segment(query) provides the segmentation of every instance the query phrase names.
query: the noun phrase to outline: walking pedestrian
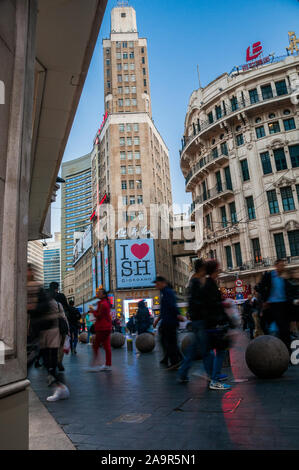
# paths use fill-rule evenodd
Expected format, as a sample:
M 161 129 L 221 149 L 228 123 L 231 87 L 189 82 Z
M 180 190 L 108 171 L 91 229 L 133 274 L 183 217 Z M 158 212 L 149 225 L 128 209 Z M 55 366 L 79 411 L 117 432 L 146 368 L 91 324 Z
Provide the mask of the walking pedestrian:
M 93 333 L 92 334 L 91 328 L 95 321 L 94 316 L 92 312 L 88 312 L 85 316 L 86 326 L 88 335 L 87 342 L 89 345 L 90 341 L 90 337 Z M 79 328 L 80 329 L 81 327 L 81 321 L 80 319 Z
M 131 335 L 135 333 L 136 333 L 136 319 L 134 315 L 132 315 L 129 319 L 129 320 L 126 325 L 126 327 L 129 331 L 130 336 Z
M 260 293 L 263 304 L 262 309 L 261 316 L 263 320 L 263 328 L 266 334 L 269 332 L 269 326 L 274 322 L 276 323 L 278 330 L 278 336 L 285 344 L 291 353 L 290 346 L 290 313 L 292 309 L 295 295 L 293 285 L 284 277 L 285 269 L 285 263 L 283 259 L 277 259 L 275 263 L 275 269 L 264 274 L 261 281 L 258 286 L 258 292 Z
M 136 321 L 137 331 L 138 335 L 139 335 L 148 331 L 151 327 L 153 322 L 148 308 L 147 307 L 144 300 L 141 300 L 138 304 L 138 308 L 137 313 L 135 317 Z
M 39 339 L 39 346 L 44 365 L 48 372 L 48 386 L 54 385 L 60 389 L 58 393 L 55 395 L 55 400 L 49 400 L 52 401 L 65 397 L 69 394 L 68 389 L 61 382 L 57 375 L 58 355 L 58 350 L 61 343 L 61 337 L 59 325 L 59 320 L 60 318 L 67 322 L 62 306 L 54 298 L 50 296 L 50 292 L 47 293 L 40 289 L 35 309 L 31 311 L 31 320 L 34 330 L 38 331 Z
M 90 305 L 90 309 L 93 313 L 96 319 L 95 324 L 95 339 L 93 343 L 93 352 L 94 354 L 92 364 L 88 371 L 92 372 L 103 371 L 111 371 L 112 359 L 110 338 L 112 329 L 112 320 L 110 311 L 111 305 L 108 298 L 107 292 L 103 289 L 98 289 L 96 294 L 99 299 L 96 311 Z M 99 367 L 98 362 L 98 357 L 99 349 L 102 344 L 105 351 L 106 359 L 105 365 Z
M 78 331 L 79 331 L 81 315 L 78 309 L 74 307 L 74 301 L 70 299 L 69 306 L 69 310 L 68 319 L 70 331 L 70 339 L 71 353 L 73 354 L 77 354 L 76 347 L 77 347 L 78 339 Z
M 168 370 L 176 370 L 180 365 L 182 357 L 178 347 L 177 334 L 177 329 L 179 324 L 179 320 L 184 321 L 184 317 L 181 316 L 177 306 L 175 294 L 164 277 L 158 276 L 155 281 L 156 287 L 161 292 L 160 315 L 156 318 L 153 326 L 155 327 L 159 322 L 159 333 L 162 346 L 164 352 L 164 356 L 160 363 L 166 365 Z
M 42 364 L 40 364 L 41 354 L 39 347 L 39 331 L 34 323 L 34 317 L 38 309 L 45 310 L 49 309 L 47 298 L 40 283 L 35 280 L 34 269 L 31 263 L 28 263 L 27 268 L 27 356 L 28 354 L 27 361 L 33 354 L 35 358 L 34 363 L 36 368 L 41 367 Z M 39 302 L 43 297 L 46 303 L 47 304 L 41 306 Z
M 62 308 L 63 312 L 66 316 L 67 319 L 69 315 L 69 305 L 65 296 L 62 292 L 59 291 L 59 284 L 56 282 L 51 282 L 49 286 L 49 289 L 50 295 L 58 304 L 58 308 Z M 64 349 L 64 345 L 66 337 L 68 333 L 61 330 L 60 332 L 61 336 L 61 342 L 58 351 L 58 369 L 59 371 L 63 371 L 65 370 L 63 365 Z
M 202 358 L 205 354 L 207 352 L 201 348 L 205 343 L 205 322 L 202 313 L 202 289 L 206 273 L 204 262 L 200 259 L 196 260 L 194 267 L 196 271 L 191 278 L 188 288 L 188 315 L 191 322 L 191 329 L 194 334 L 194 341 L 190 344 L 185 353 L 184 358 L 179 370 L 178 377 L 178 383 L 186 383 L 189 381 L 188 377 L 188 373 L 192 363 L 196 356 L 199 348 Z
M 254 311 L 252 299 L 254 297 L 250 294 L 249 293 L 248 297 L 242 306 L 243 314 L 242 316 L 243 320 L 243 331 L 249 329 L 250 336 L 250 340 L 254 338 L 254 333 L 255 325 L 253 317 L 253 311 Z
M 203 341 L 202 350 L 206 352 L 203 357 L 204 366 L 210 381 L 209 388 L 213 390 L 220 390 L 225 391 L 229 390 L 231 386 L 220 381 L 221 376 L 221 372 L 226 350 L 231 344 L 229 333 L 229 329 L 233 327 L 231 320 L 225 312 L 220 291 L 217 284 L 217 280 L 220 272 L 220 267 L 218 261 L 214 260 L 209 260 L 205 265 L 207 278 L 201 292 L 202 298 L 202 314 L 205 321 L 206 335 L 202 335 L 201 341 Z

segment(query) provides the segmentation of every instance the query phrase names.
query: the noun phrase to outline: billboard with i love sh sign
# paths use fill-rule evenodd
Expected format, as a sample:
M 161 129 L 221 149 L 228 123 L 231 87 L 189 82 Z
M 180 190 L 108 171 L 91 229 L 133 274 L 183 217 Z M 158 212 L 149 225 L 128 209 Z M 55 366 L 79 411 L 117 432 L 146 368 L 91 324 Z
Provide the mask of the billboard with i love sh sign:
M 117 284 L 117 289 L 128 288 L 137 288 L 154 287 L 154 282 L 156 275 L 154 240 L 152 239 L 143 239 L 129 240 L 115 240 L 116 262 Z

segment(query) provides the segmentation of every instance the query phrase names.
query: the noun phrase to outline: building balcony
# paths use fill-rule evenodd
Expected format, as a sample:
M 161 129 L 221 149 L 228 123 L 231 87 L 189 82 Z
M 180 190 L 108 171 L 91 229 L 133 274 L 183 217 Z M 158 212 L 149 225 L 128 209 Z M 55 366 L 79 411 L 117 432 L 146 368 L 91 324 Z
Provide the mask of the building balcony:
M 221 154 L 216 156 L 212 153 L 200 159 L 198 163 L 194 166 L 185 179 L 186 189 L 187 190 L 191 183 L 195 183 L 200 175 L 206 171 L 209 171 L 216 168 L 221 166 L 224 162 L 228 162 L 229 158 L 228 154 Z
M 204 232 L 204 245 L 206 245 L 210 243 L 217 242 L 223 239 L 228 238 L 231 236 L 238 234 L 240 230 L 239 229 L 237 222 L 236 224 L 225 227 L 223 227 L 220 229 L 214 231 L 210 229 L 205 229 Z M 226 223 L 229 224 L 229 222 Z
M 262 272 L 269 270 L 274 268 L 274 265 L 277 258 L 260 258 L 258 259 L 252 259 L 248 261 L 244 262 L 239 266 L 235 267 L 227 268 L 220 274 L 220 279 L 225 279 L 228 277 L 237 275 L 241 277 L 255 273 Z M 295 267 L 299 266 L 299 256 L 289 256 L 285 258 L 286 269 L 291 269 Z
M 196 206 L 202 204 L 205 208 L 205 205 L 211 204 L 212 205 L 218 200 L 224 201 L 228 197 L 229 197 L 233 194 L 233 190 L 232 186 L 225 183 L 221 183 L 203 193 L 196 198 L 192 203 L 190 209 L 190 214 L 192 215 L 196 208 Z
M 187 136 L 183 136 L 182 141 L 182 148 L 180 151 L 180 157 L 183 158 L 187 150 L 191 150 L 191 148 L 196 142 L 198 138 L 203 136 L 207 132 L 213 129 L 232 117 L 245 110 L 257 109 L 266 105 L 266 107 L 268 103 L 272 105 L 275 100 L 280 102 L 290 98 L 293 91 L 290 87 L 286 86 L 284 91 L 277 94 L 276 90 L 272 90 L 272 92 L 264 95 L 257 93 L 254 97 L 250 98 L 236 100 L 233 105 L 229 105 L 226 103 L 225 113 L 223 108 L 216 118 L 213 115 L 213 120 L 208 119 L 199 123 L 199 126 L 195 123 L 193 135 Z

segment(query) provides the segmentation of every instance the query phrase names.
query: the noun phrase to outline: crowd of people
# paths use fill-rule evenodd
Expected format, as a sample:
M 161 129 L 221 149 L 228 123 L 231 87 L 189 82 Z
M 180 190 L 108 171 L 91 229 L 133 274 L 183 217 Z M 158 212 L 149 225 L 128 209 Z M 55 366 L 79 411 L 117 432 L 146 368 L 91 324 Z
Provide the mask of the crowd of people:
M 179 313 L 175 293 L 166 279 L 158 275 L 155 281 L 156 288 L 161 292 L 160 315 L 154 320 L 144 300 L 138 303 L 137 313 L 131 317 L 126 326 L 130 334 L 154 333 L 154 329 L 158 326 L 158 332 L 163 352 L 163 356 L 160 362 L 166 369 L 178 371 L 178 383 L 188 383 L 191 365 L 200 352 L 205 371 L 204 376 L 208 381 L 210 389 L 226 391 L 232 387 L 226 382 L 227 375 L 222 373 L 223 362 L 227 350 L 232 346 L 235 329 L 240 326 L 240 318 L 234 307 L 234 302 L 223 299 L 217 283 L 221 268 L 216 260 L 203 261 L 199 259 L 194 264 L 195 271 L 190 280 L 188 288 L 188 313 L 194 340 L 190 342 L 183 354 L 178 346 L 178 328 L 180 322 L 185 322 L 186 318 Z M 32 267 L 28 265 L 28 338 L 38 337 L 39 345 L 39 353 L 35 361 L 35 367 L 44 366 L 48 372 L 48 386 L 55 386 L 53 395 L 46 399 L 52 401 L 69 397 L 69 390 L 58 375 L 57 371 L 64 371 L 63 360 L 64 352 L 70 350 L 72 354 L 77 354 L 78 332 L 87 325 L 88 339 L 93 335 L 93 357 L 91 365 L 86 370 L 91 372 L 112 371 L 111 336 L 112 331 L 121 331 L 121 325 L 111 318 L 111 307 L 107 292 L 101 288 L 96 293 L 98 300 L 96 308 L 90 307 L 87 315 L 82 316 L 71 300 L 69 303 L 56 282 L 52 282 L 48 290 L 44 290 L 34 279 Z M 250 340 L 261 334 L 274 334 L 280 338 L 291 353 L 291 341 L 298 332 L 296 325 L 299 320 L 299 297 L 298 288 L 285 278 L 285 262 L 279 259 L 275 262 L 275 269 L 265 273 L 243 305 L 242 312 L 243 330 L 249 330 Z M 105 365 L 100 365 L 99 350 L 101 345 L 105 352 Z

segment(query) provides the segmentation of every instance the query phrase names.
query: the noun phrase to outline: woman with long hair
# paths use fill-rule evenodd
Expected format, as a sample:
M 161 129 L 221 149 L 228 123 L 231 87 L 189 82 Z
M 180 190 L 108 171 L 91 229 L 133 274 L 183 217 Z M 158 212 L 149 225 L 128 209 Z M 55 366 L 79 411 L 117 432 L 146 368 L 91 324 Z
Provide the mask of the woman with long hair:
M 205 368 L 210 380 L 209 388 L 213 390 L 229 390 L 231 386 L 220 381 L 224 378 L 221 374 L 222 367 L 226 349 L 230 346 L 229 329 L 233 327 L 231 320 L 225 312 L 220 291 L 217 284 L 217 280 L 220 272 L 220 266 L 217 260 L 209 260 L 205 264 L 207 278 L 202 290 L 202 312 L 205 319 L 206 337 L 206 353 L 203 358 Z
M 101 288 L 102 289 L 98 289 L 96 294 L 99 301 L 96 309 L 90 308 L 94 315 L 96 319 L 94 326 L 95 332 L 95 338 L 93 344 L 93 361 L 91 367 L 87 370 L 91 372 L 104 371 L 110 371 L 111 369 L 112 362 L 111 345 L 110 340 L 112 328 L 112 320 L 110 310 L 110 304 L 106 290 Z M 99 349 L 102 344 L 105 351 L 106 357 L 105 365 L 99 366 L 98 361 L 98 357 Z

